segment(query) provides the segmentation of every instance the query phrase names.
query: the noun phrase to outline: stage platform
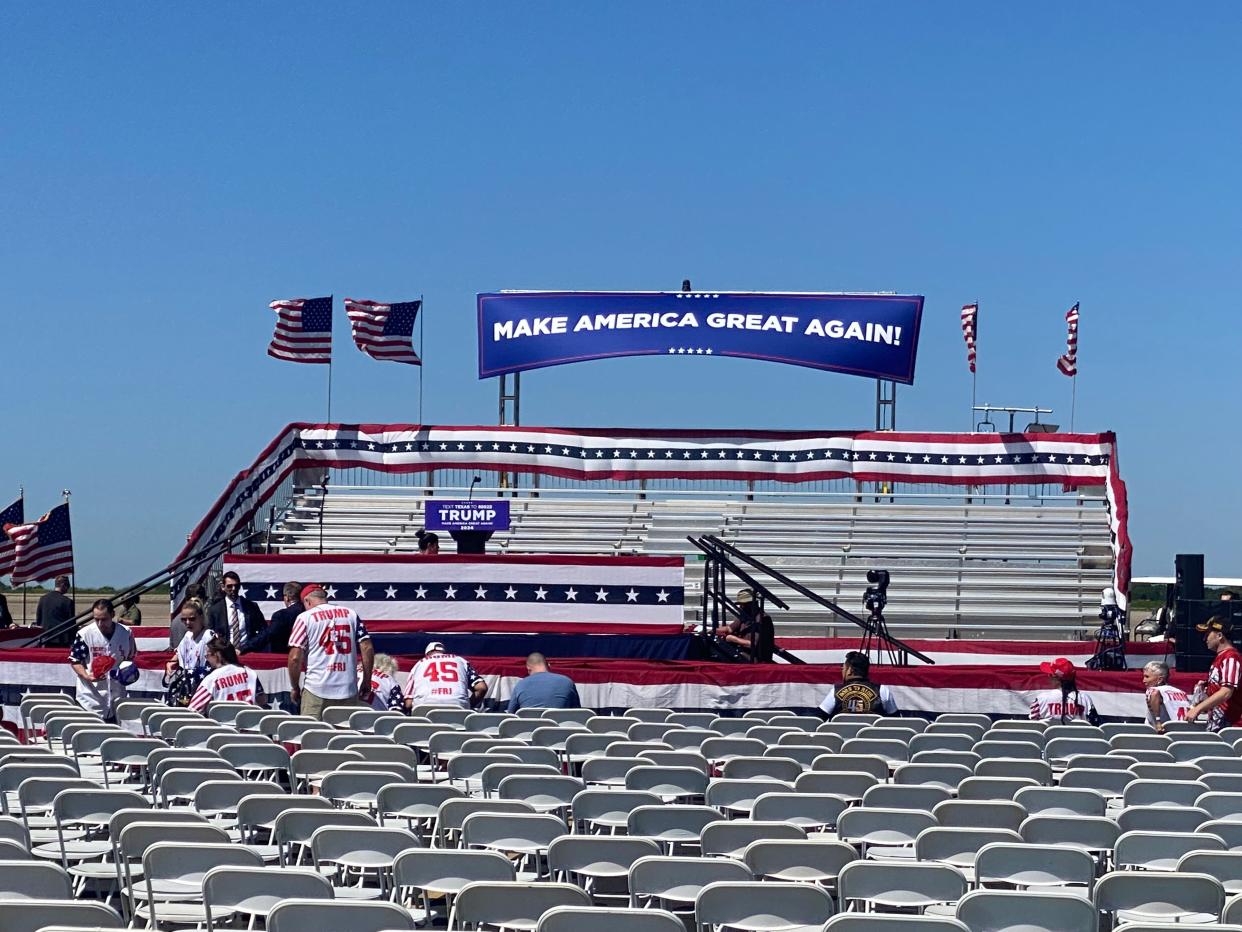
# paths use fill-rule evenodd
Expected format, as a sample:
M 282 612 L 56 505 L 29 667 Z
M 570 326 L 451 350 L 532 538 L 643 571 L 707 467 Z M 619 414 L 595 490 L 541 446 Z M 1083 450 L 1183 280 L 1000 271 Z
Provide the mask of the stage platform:
M 725 715 L 756 709 L 812 710 L 841 675 L 839 661 L 813 664 L 734 665 L 681 660 L 651 660 L 553 656 L 554 669 L 575 679 L 584 705 L 602 710 L 652 707 L 712 711 Z M 1047 677 L 1039 672 L 1038 661 L 1066 655 L 1079 664 L 1091 649 L 1092 644 L 944 641 L 917 643 L 934 656 L 965 657 L 976 662 L 895 668 L 879 665 L 872 668 L 875 680 L 890 685 L 903 711 L 926 715 L 950 712 L 980 712 L 996 716 L 1026 716 L 1032 696 L 1047 687 Z M 38 648 L 0 648 L 0 696 L 7 724 L 17 721 L 16 707 L 22 694 L 35 689 L 71 690 L 75 681 L 64 649 Z M 1092 695 L 1103 717 L 1141 719 L 1144 713 L 1140 666 L 1148 659 L 1163 659 L 1164 644 L 1131 644 L 1130 670 L 1118 672 L 1081 671 L 1080 687 Z M 471 656 L 472 663 L 489 684 L 489 698 L 504 704 L 525 672 L 523 653 L 508 657 Z M 244 660 L 258 671 L 268 695 L 279 697 L 289 691 L 284 655 L 252 653 Z M 153 696 L 162 694 L 161 678 L 167 651 L 143 650 L 137 660 L 143 674 L 131 694 Z M 1189 690 L 1199 676 L 1174 673 L 1174 683 Z M 843 642 L 823 648 L 832 654 L 856 647 L 856 641 Z M 408 671 L 417 658 L 417 653 L 397 657 L 402 671 Z M 138 629 L 143 636 L 152 629 Z

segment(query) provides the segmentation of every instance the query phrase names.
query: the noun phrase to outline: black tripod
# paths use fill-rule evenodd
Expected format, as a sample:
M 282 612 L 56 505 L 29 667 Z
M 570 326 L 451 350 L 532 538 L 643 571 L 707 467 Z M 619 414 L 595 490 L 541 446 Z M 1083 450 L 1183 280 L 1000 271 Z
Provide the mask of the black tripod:
M 1126 654 L 1126 637 L 1122 624 L 1124 613 L 1112 605 L 1102 607 L 1100 615 L 1101 623 L 1095 634 L 1096 650 L 1086 665 L 1090 670 L 1109 670 L 1116 671 L 1129 669 Z

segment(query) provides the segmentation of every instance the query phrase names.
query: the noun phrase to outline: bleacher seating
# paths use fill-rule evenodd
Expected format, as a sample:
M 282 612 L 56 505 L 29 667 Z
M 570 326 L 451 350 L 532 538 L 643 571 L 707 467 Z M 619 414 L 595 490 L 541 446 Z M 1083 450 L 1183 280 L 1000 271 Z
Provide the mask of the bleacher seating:
M 680 555 L 687 559 L 687 618 L 697 620 L 701 580 L 696 572 L 698 554 L 686 535 L 713 534 L 772 565 L 814 591 L 859 611 L 867 570 L 881 566 L 894 575 L 886 617 L 894 634 L 925 637 L 966 636 L 1029 639 L 1077 637 L 1095 630 L 1101 589 L 1111 583 L 1113 560 L 1105 499 L 1087 491 L 1038 499 L 952 492 L 920 494 L 667 492 L 638 490 L 477 490 L 476 495 L 510 495 L 512 530 L 494 535 L 489 553 L 616 554 Z M 282 553 L 415 553 L 427 497 L 463 498 L 464 489 L 328 485 L 294 492 L 273 524 L 271 546 Z M 845 631 L 819 605 L 780 585 L 771 586 L 791 610 L 774 614 L 778 633 L 834 636 Z
M 1213 778 L 1237 776 L 1242 736 L 1183 728 L 1160 735 L 1135 729 L 944 716 L 934 721 L 847 716 L 822 724 L 796 716 L 690 717 L 664 709 L 612 717 L 573 712 L 436 716 L 454 710 L 419 707 L 413 716 L 354 714 L 331 726 L 272 709 L 259 718 L 228 707 L 206 717 L 132 699 L 119 710 L 128 727 L 87 719 L 60 695 L 34 694 L 21 701 L 25 740 L 0 736 L 0 928 L 47 932 L 58 927 L 265 928 L 273 932 L 428 928 L 671 932 L 679 927 L 740 930 L 800 929 L 853 932 L 1082 932 L 1242 928 L 1242 792 L 1213 789 Z M 1167 763 L 1145 764 L 1133 759 L 1135 740 L 1169 752 Z M 211 721 L 211 745 L 177 748 L 176 739 Z M 951 751 L 925 738 L 953 738 Z

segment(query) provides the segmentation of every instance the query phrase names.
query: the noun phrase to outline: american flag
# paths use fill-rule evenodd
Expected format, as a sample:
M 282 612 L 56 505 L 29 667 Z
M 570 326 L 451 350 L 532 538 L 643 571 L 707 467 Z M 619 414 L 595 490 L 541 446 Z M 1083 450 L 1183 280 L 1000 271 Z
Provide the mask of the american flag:
M 331 364 L 332 296 L 318 298 L 303 298 L 272 301 L 269 306 L 278 316 L 272 340 L 268 349 L 268 356 L 292 362 L 315 364 Z
M 963 305 L 961 313 L 961 325 L 967 349 L 967 356 L 969 369 L 972 374 L 976 372 L 976 350 L 978 303 Z
M 6 530 L 13 525 L 20 525 L 24 523 L 24 499 L 19 497 L 15 502 L 0 512 L 0 529 Z M 6 535 L 0 537 L 0 576 L 12 573 L 15 561 L 15 543 Z
M 36 582 L 46 580 L 62 574 L 70 574 L 74 571 L 69 505 L 65 503 L 55 508 L 37 521 L 29 524 L 5 526 L 5 532 L 15 545 L 15 563 L 11 575 L 13 583 Z
M 1075 377 L 1077 373 L 1077 349 L 1078 337 L 1079 305 L 1077 301 L 1066 313 L 1066 320 L 1068 329 L 1067 344 L 1067 351 L 1057 360 L 1057 368 L 1066 376 Z
M 345 307 L 350 321 L 353 339 L 359 349 L 374 359 L 421 365 L 421 360 L 414 350 L 412 338 L 413 327 L 422 302 L 416 301 L 387 304 L 371 301 L 345 298 Z

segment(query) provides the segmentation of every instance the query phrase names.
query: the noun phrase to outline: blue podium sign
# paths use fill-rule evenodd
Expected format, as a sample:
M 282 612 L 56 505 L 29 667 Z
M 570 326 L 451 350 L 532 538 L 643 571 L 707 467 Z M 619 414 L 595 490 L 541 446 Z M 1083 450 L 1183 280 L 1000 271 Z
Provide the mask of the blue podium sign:
M 798 293 L 502 292 L 478 294 L 479 378 L 593 359 L 633 355 L 730 356 L 759 359 L 906 383 L 913 383 L 923 296 Z
M 447 501 L 427 500 L 425 504 L 425 528 L 431 531 L 507 531 L 510 527 L 510 502 L 505 500 Z

